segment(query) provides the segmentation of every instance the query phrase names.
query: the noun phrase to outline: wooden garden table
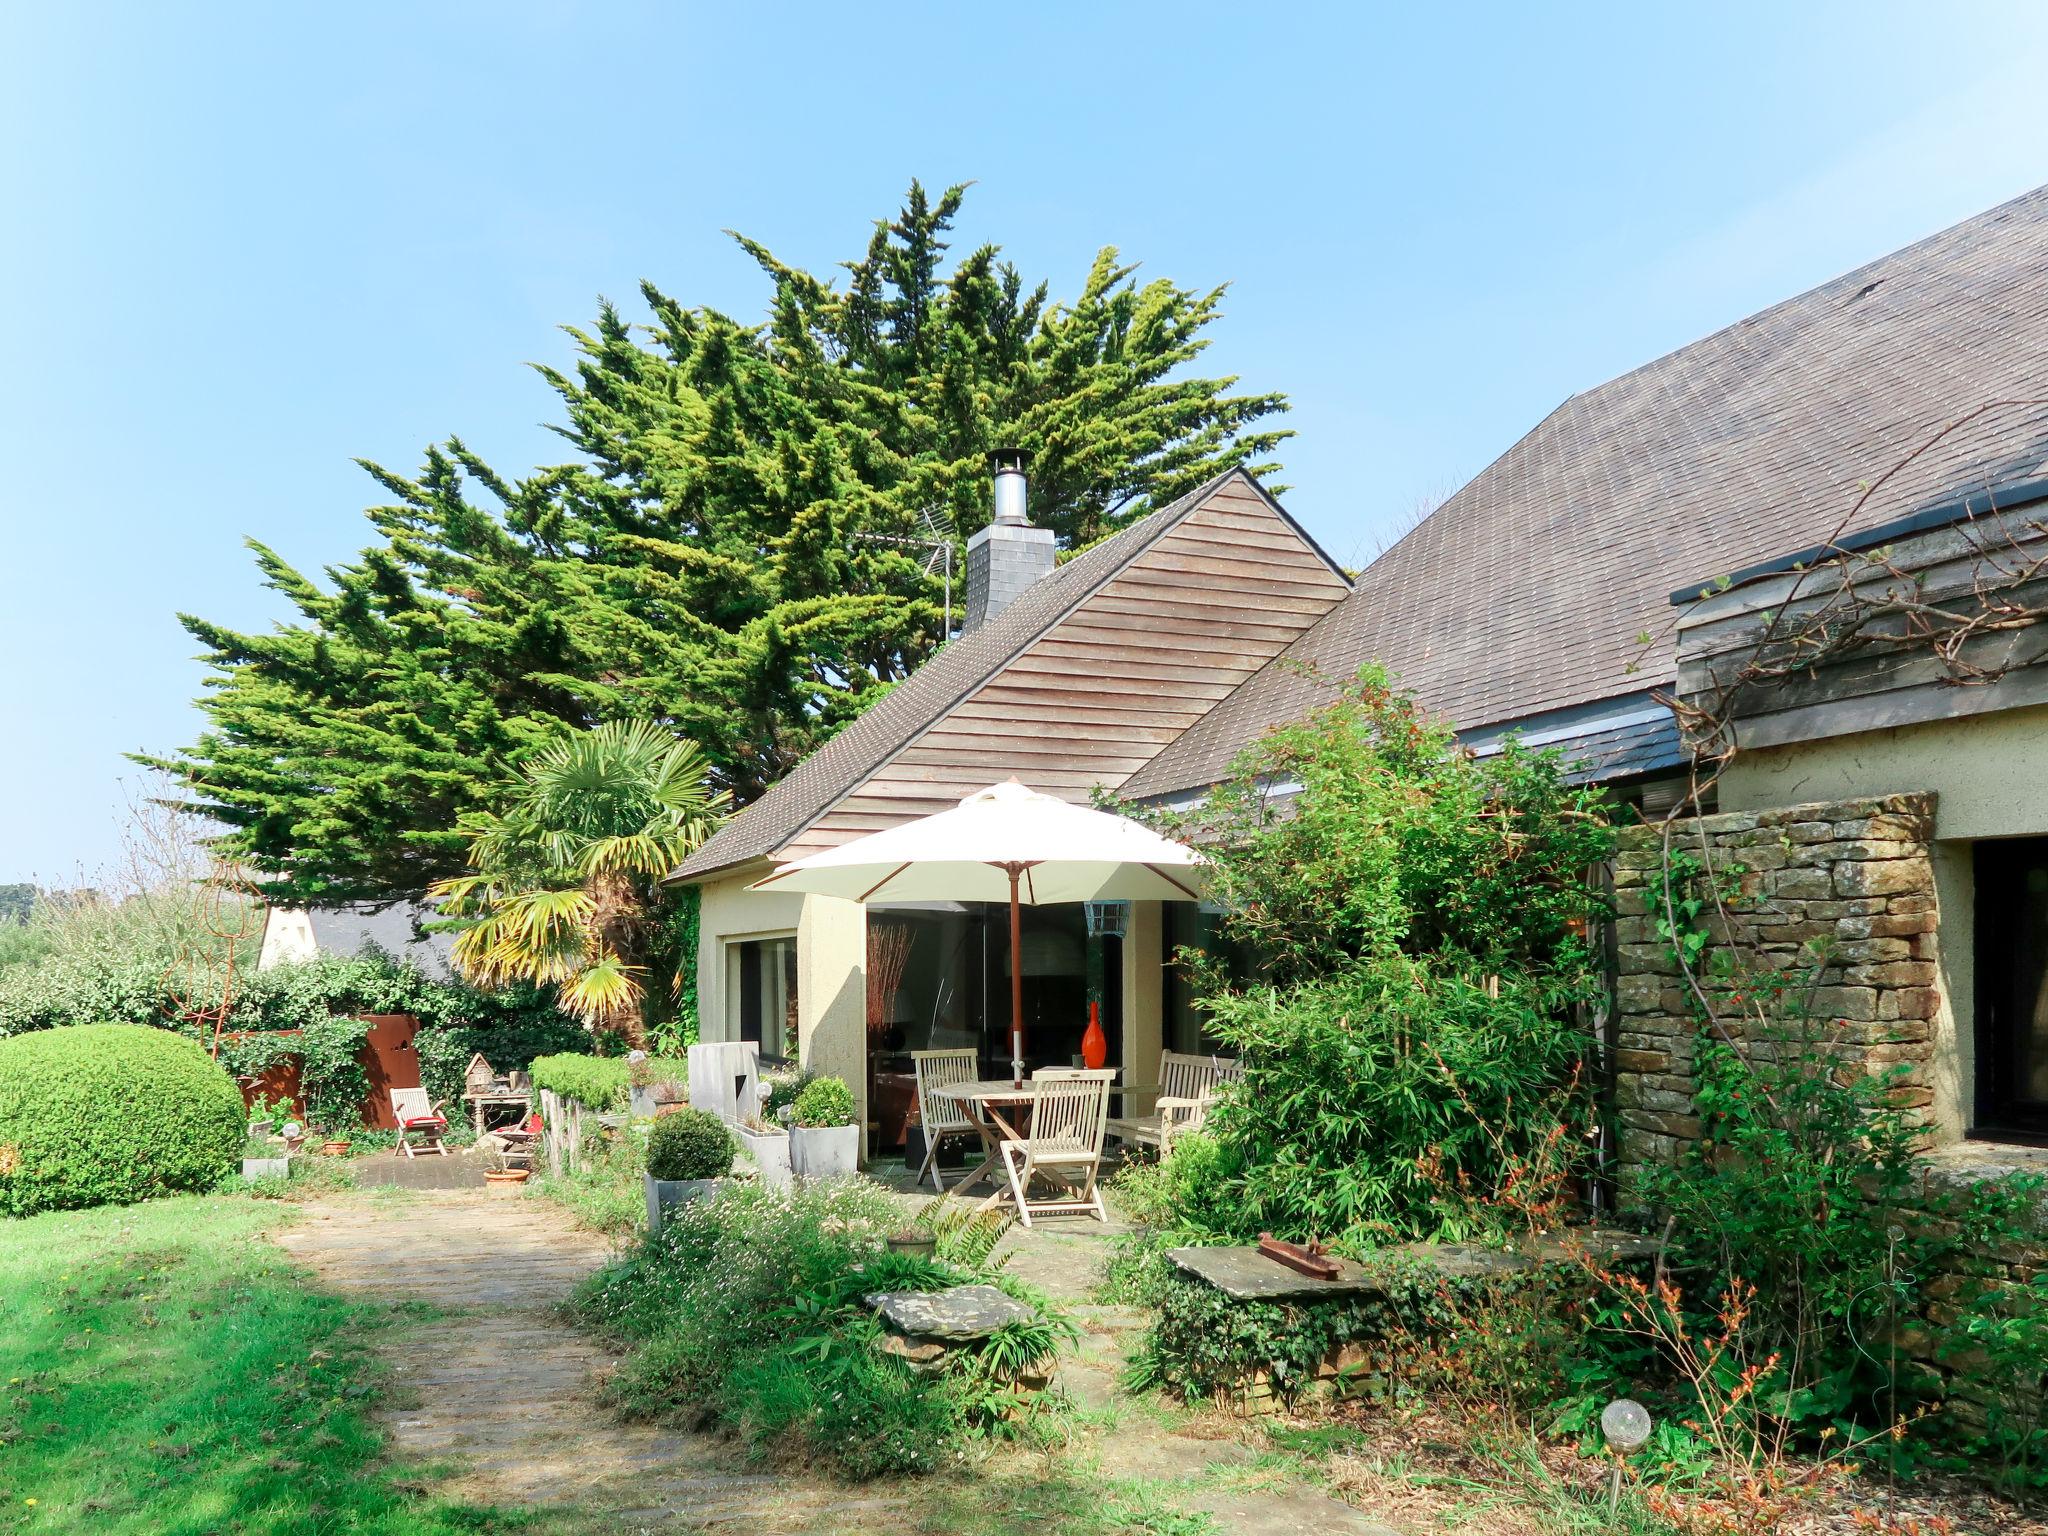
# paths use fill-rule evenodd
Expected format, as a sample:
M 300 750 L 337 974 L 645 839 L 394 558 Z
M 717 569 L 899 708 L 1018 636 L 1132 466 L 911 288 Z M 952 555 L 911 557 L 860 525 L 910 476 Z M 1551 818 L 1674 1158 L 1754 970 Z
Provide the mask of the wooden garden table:
M 1002 1171 L 1000 1147 L 1005 1140 L 1022 1141 L 1025 1133 L 1002 1114 L 1007 1108 L 1013 1116 L 1018 1108 L 1032 1103 L 1035 1088 L 1029 1080 L 1020 1086 L 1007 1079 L 965 1082 L 927 1090 L 933 1094 L 962 1104 L 980 1137 L 985 1155 L 984 1161 L 946 1191 L 948 1198 L 984 1181 L 994 1186 L 994 1192 L 981 1203 L 983 1209 L 995 1206 L 1006 1197 L 1006 1176 Z
M 506 1089 L 495 1090 L 466 1092 L 462 1097 L 471 1102 L 475 1129 L 479 1137 L 485 1133 L 486 1108 L 517 1108 L 520 1124 L 531 1114 L 531 1094 L 526 1091 Z

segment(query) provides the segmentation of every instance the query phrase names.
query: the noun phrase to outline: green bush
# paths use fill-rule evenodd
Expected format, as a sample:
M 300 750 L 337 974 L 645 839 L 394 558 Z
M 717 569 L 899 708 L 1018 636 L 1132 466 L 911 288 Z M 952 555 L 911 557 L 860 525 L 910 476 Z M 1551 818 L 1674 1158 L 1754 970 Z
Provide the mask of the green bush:
M 621 1110 L 629 1106 L 630 1066 L 624 1057 L 602 1057 L 564 1053 L 533 1058 L 529 1070 L 535 1088 L 548 1090 L 600 1111 Z M 651 1057 L 646 1064 L 651 1080 L 687 1081 L 687 1061 Z
M 689 1181 L 722 1178 L 731 1172 L 734 1155 L 733 1137 L 722 1122 L 711 1113 L 691 1108 L 681 1108 L 657 1118 L 649 1133 L 645 1164 L 647 1173 L 657 1180 Z
M 1074 1332 L 1046 1303 L 992 1272 L 887 1253 L 882 1238 L 901 1224 L 901 1213 L 886 1190 L 854 1178 L 785 1192 L 737 1182 L 677 1212 L 628 1259 L 591 1278 L 576 1299 L 585 1319 L 636 1345 L 607 1388 L 613 1404 L 632 1416 L 709 1415 L 738 1432 L 762 1454 L 818 1465 L 853 1478 L 929 1471 L 954 1454 L 961 1433 L 999 1433 L 1038 1406 L 1016 1380 Z M 898 1359 L 878 1353 L 879 1329 L 863 1298 L 875 1290 L 934 1290 L 976 1279 L 993 1280 L 1040 1308 L 1039 1320 L 1013 1325 L 938 1375 L 917 1375 Z
M 1181 1181 L 1177 1199 L 1184 1218 L 1222 1233 L 1252 1238 L 1261 1230 L 1345 1239 L 1353 1246 L 1413 1238 L 1465 1239 L 1521 1217 L 1501 1199 L 1511 1182 L 1580 1147 L 1557 1137 L 1557 1126 L 1585 1101 L 1575 1076 L 1588 1042 L 1556 980 L 1497 976 L 1494 983 L 1398 952 L 1359 962 L 1321 980 L 1212 996 L 1209 1029 L 1245 1066 L 1244 1084 L 1222 1095 L 1207 1124 L 1220 1146 L 1198 1179 Z
M 232 1168 L 247 1131 L 241 1094 L 232 1080 L 198 1045 L 164 1030 L 128 1025 L 94 1025 L 42 1031 L 0 1042 L 0 1213 L 12 1215 L 137 1201 L 173 1192 L 209 1189 Z
M 794 1101 L 793 1118 L 796 1125 L 807 1128 L 824 1128 L 845 1126 L 855 1124 L 855 1104 L 850 1088 L 838 1078 L 822 1077 L 813 1080 L 803 1088 Z

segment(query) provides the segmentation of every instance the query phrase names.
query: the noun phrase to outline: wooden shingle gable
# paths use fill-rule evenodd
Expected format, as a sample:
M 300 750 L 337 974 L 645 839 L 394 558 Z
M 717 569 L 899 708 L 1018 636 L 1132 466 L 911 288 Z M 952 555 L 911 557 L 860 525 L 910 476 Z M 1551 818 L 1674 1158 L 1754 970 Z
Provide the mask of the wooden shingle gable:
M 1013 775 L 1032 787 L 1083 803 L 1097 786 L 1114 789 L 1302 634 L 1350 590 L 1345 576 L 1247 476 L 1230 476 L 946 711 L 925 726 L 774 851 L 777 858 L 796 857 L 953 806 L 962 796 Z

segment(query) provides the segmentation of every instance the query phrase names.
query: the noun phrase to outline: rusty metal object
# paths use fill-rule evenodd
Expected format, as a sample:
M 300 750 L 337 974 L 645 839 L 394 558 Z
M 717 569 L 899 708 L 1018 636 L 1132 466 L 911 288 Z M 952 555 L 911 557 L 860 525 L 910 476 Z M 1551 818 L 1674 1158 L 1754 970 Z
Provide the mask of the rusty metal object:
M 1259 1252 L 1268 1259 L 1311 1277 L 1326 1280 L 1335 1280 L 1342 1275 L 1341 1265 L 1325 1256 L 1326 1251 L 1320 1242 L 1314 1240 L 1306 1247 L 1276 1238 L 1269 1232 L 1261 1232 L 1257 1246 Z

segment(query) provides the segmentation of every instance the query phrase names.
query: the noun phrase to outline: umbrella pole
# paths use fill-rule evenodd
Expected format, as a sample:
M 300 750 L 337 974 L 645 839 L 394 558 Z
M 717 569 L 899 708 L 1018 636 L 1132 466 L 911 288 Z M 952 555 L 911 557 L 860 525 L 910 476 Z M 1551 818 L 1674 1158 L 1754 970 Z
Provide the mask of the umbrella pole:
M 1021 909 L 1019 893 L 1020 866 L 1013 864 L 1007 867 L 1010 890 L 1010 952 L 1013 1070 L 1013 1087 L 1022 1087 L 1024 1074 L 1024 1030 L 1022 1000 Z

